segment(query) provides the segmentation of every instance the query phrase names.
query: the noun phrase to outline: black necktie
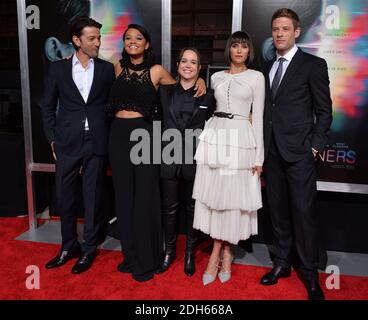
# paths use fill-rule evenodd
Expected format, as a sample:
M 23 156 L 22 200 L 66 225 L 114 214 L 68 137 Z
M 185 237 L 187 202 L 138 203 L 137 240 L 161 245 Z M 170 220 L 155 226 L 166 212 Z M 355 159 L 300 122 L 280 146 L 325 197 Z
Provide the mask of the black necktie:
M 280 82 L 282 76 L 283 70 L 283 62 L 287 61 L 286 60 L 285 58 L 281 57 L 278 60 L 279 65 L 278 66 L 276 73 L 272 82 L 271 91 L 273 100 L 275 98 Z

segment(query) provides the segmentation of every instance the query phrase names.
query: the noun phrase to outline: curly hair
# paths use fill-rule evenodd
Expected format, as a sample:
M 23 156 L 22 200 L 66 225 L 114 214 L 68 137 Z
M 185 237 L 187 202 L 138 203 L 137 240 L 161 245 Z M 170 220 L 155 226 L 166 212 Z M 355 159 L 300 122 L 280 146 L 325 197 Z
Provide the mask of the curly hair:
M 149 44 L 149 48 L 145 50 L 144 55 L 144 62 L 147 66 L 149 68 L 155 65 L 155 57 L 151 44 L 151 39 L 150 35 L 147 30 L 143 27 L 137 24 L 129 24 L 123 35 L 123 42 L 125 39 L 126 34 L 129 29 L 134 29 L 140 32 L 144 38 Z M 130 59 L 130 57 L 128 53 L 123 48 L 122 54 L 122 58 L 119 63 L 123 66 L 125 66 L 129 63 Z

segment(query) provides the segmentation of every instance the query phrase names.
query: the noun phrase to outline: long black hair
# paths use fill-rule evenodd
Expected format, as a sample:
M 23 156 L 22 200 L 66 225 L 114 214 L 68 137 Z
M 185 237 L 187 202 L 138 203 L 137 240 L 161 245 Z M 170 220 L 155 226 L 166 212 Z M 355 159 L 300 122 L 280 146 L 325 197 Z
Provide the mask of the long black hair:
M 149 68 L 155 65 L 155 56 L 153 52 L 150 35 L 146 29 L 142 26 L 137 24 L 129 24 L 123 35 L 123 42 L 125 39 L 126 34 L 129 29 L 134 29 L 138 30 L 149 44 L 149 48 L 145 50 L 144 55 L 144 64 Z M 128 53 L 123 48 L 122 54 L 122 58 L 120 61 L 121 66 L 127 66 L 127 65 L 130 61 L 130 57 Z

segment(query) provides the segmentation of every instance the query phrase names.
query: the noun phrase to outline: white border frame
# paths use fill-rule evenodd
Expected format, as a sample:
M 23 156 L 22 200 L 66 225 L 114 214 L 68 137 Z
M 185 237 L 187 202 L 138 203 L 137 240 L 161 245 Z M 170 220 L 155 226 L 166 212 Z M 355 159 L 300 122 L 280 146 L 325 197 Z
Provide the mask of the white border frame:
M 29 220 L 29 226 L 30 230 L 34 230 L 37 228 L 36 207 L 34 194 L 33 173 L 33 162 L 34 164 L 33 155 L 32 130 L 31 111 L 30 86 L 29 81 L 28 45 L 27 38 L 26 7 L 26 0 L 17 0 L 18 25 L 19 43 L 20 64 L 21 76 L 22 97 L 23 115 L 24 140 L 25 150 L 25 161 L 27 188 L 27 196 Z
M 368 194 L 368 185 L 362 184 L 342 183 L 335 182 L 317 181 L 317 190 L 320 191 L 340 192 L 345 193 L 364 194 Z
M 240 31 L 242 28 L 242 23 L 243 5 L 243 0 L 237 0 L 233 0 L 233 4 L 232 23 L 232 33 L 236 31 Z
M 170 72 L 171 72 L 171 59 L 172 31 L 172 1 L 170 0 L 162 0 L 162 64 L 164 68 Z

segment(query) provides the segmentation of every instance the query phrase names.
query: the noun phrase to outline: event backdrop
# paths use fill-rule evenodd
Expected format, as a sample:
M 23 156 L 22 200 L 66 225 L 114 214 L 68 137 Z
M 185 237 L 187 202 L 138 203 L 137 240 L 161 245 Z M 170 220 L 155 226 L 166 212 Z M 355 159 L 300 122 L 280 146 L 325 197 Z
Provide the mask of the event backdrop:
M 248 30 L 253 37 L 257 49 L 258 67 L 274 57 L 275 53 L 272 45 L 270 20 L 274 11 L 282 7 L 288 7 L 296 11 L 300 15 L 302 32 L 297 44 L 302 50 L 326 59 L 329 69 L 330 85 L 333 104 L 333 122 L 328 144 L 318 163 L 318 180 L 322 181 L 361 184 L 368 184 L 368 149 L 367 145 L 368 135 L 368 0 L 362 0 L 273 0 L 244 0 L 243 23 L 243 29 Z
M 102 37 L 102 42 L 100 50 L 100 58 L 116 63 L 120 59 L 123 46 L 122 39 L 123 32 L 130 23 L 137 23 L 145 26 L 149 31 L 152 38 L 152 45 L 159 64 L 161 60 L 161 0 L 32 0 L 26 0 L 27 7 L 32 5 L 39 7 L 40 17 L 40 29 L 28 29 L 28 43 L 30 79 L 33 147 L 34 163 L 53 163 L 51 152 L 43 133 L 40 107 L 42 103 L 45 77 L 50 62 L 70 56 L 74 51 L 69 38 L 69 25 L 75 17 L 81 15 L 89 15 L 104 25 L 101 31 Z
M 298 44 L 303 50 L 325 58 L 328 62 L 333 104 L 334 119 L 328 144 L 318 163 L 319 170 L 318 181 L 364 184 L 368 184 L 368 148 L 366 144 L 368 135 L 368 0 L 244 0 L 243 27 L 253 36 L 258 58 L 258 67 L 274 56 L 270 34 L 270 20 L 273 12 L 279 7 L 290 7 L 300 15 L 302 31 Z M 34 161 L 40 163 L 54 163 L 42 129 L 40 106 L 42 101 L 45 75 L 50 61 L 58 60 L 73 53 L 69 40 L 68 31 L 70 23 L 75 16 L 82 14 L 90 15 L 103 23 L 101 57 L 114 62 L 118 61 L 122 46 L 121 38 L 124 30 L 129 23 L 133 22 L 145 25 L 151 33 L 154 50 L 160 62 L 161 44 L 161 0 L 26 0 L 27 5 L 37 5 L 40 9 L 40 28 L 28 30 L 28 37 Z

